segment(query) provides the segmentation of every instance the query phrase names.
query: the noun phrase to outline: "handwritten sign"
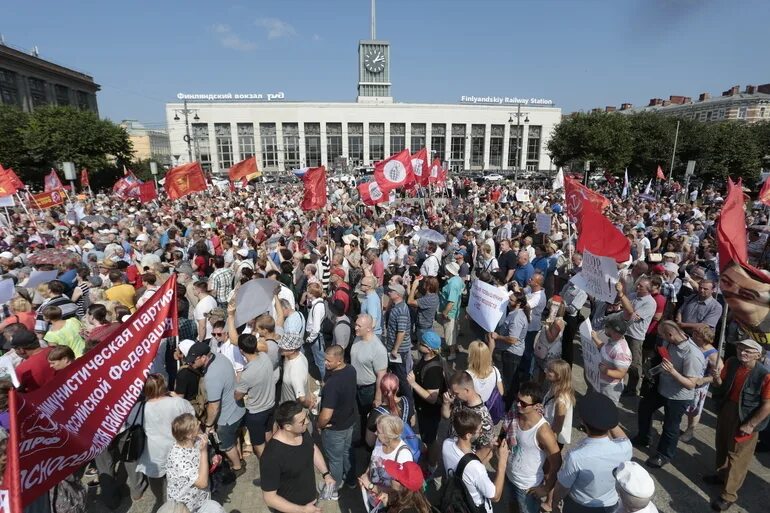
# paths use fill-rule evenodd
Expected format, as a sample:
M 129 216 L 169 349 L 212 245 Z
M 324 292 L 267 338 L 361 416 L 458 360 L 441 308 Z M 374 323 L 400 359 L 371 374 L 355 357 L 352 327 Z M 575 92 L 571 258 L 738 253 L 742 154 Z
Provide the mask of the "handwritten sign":
M 26 284 L 24 284 L 24 287 L 31 289 L 42 283 L 47 283 L 51 281 L 56 279 L 58 275 L 58 271 L 54 270 L 48 271 L 38 271 L 36 270 L 31 273 Z
M 617 264 L 613 258 L 594 255 L 589 251 L 584 250 L 581 271 L 570 280 L 579 288 L 595 299 L 609 303 L 614 303 L 617 294 L 615 286 L 619 279 L 618 275 Z
M 467 311 L 468 315 L 483 328 L 487 331 L 494 331 L 501 319 L 505 313 L 508 300 L 508 293 L 504 290 L 476 279 L 470 289 Z
M 536 213 L 536 225 L 538 233 L 546 234 L 550 234 L 551 230 L 551 221 L 552 217 L 550 214 L 540 213 Z
M 584 372 L 586 380 L 596 391 L 600 391 L 600 374 L 599 365 L 602 360 L 600 352 L 593 341 L 591 335 L 592 327 L 589 319 L 586 319 L 579 327 L 579 332 L 582 351 Z
M 515 197 L 517 201 L 525 203 L 530 202 L 530 191 L 527 189 L 517 189 Z

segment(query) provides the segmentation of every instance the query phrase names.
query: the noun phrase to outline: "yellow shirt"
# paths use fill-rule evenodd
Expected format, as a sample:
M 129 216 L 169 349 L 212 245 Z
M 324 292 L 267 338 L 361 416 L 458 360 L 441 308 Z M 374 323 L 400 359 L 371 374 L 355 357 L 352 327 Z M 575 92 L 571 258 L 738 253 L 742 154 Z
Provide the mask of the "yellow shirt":
M 127 284 L 121 284 L 110 288 L 105 292 L 105 296 L 108 300 L 117 302 L 127 307 L 133 312 L 135 309 L 135 304 L 134 300 L 136 292 L 134 286 Z
M 77 358 L 83 355 L 85 347 L 84 339 L 80 336 L 81 322 L 76 318 L 69 318 L 59 330 L 49 330 L 45 335 L 43 339 L 51 345 L 65 345 L 71 348 Z

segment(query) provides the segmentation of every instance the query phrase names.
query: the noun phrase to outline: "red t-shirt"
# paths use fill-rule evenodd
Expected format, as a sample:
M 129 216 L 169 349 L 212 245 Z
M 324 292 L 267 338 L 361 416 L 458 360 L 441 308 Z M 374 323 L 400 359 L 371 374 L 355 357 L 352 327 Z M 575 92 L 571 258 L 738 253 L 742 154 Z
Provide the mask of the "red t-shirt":
M 24 391 L 29 392 L 36 390 L 49 381 L 54 377 L 55 373 L 54 369 L 50 367 L 47 356 L 52 349 L 52 347 L 41 348 L 40 351 L 21 362 L 15 369 L 21 386 Z
M 741 365 L 738 367 L 733 384 L 729 392 L 728 399 L 732 402 L 740 404 L 740 393 L 747 377 L 749 373 L 750 369 Z M 770 399 L 770 374 L 765 377 L 762 387 L 761 397 L 764 401 Z M 722 380 L 725 380 L 727 375 L 727 366 L 724 365 L 720 374 Z
M 377 279 L 378 286 L 382 286 L 384 278 L 384 265 L 380 258 L 376 258 L 372 265 L 372 273 Z
M 350 298 L 349 293 L 341 290 L 338 290 L 343 288 L 350 292 L 350 288 L 347 283 L 341 282 L 338 286 L 338 288 L 332 296 L 332 301 L 339 300 L 344 304 L 344 309 L 345 313 L 349 313 L 350 303 Z
M 651 294 L 656 303 L 656 307 L 655 314 L 662 314 L 664 311 L 666 303 L 666 299 L 663 294 L 657 293 L 659 294 Z M 657 327 L 660 321 L 653 319 L 648 328 L 646 334 L 656 333 Z

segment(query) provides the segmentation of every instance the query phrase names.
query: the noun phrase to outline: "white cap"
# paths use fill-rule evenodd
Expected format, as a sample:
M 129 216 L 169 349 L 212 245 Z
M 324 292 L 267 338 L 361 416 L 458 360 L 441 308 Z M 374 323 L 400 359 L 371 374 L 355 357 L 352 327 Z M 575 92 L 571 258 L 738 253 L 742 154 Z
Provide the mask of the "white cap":
M 194 345 L 195 342 L 189 339 L 186 339 L 179 342 L 178 347 L 179 351 L 186 357 L 188 353 L 190 348 Z
M 14 257 L 12 253 L 8 251 L 3 251 L 5 252 L 0 253 L 0 258 L 7 259 L 13 259 Z
M 640 464 L 630 461 L 621 463 L 615 470 L 614 474 L 618 485 L 623 491 L 632 496 L 643 499 L 649 499 L 653 497 L 655 490 L 655 486 L 653 481 L 649 474 Z
M 246 256 L 247 258 L 249 253 L 248 249 L 239 249 L 237 252 L 237 254 L 245 258 Z
M 140 233 L 136 238 L 135 240 L 138 242 L 144 242 L 148 241 L 149 236 L 145 233 Z

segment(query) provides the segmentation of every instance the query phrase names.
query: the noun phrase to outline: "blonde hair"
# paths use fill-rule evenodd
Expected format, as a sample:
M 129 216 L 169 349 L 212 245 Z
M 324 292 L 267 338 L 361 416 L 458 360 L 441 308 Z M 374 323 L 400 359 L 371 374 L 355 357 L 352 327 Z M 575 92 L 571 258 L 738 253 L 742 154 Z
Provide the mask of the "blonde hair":
M 9 305 L 13 312 L 16 313 L 30 312 L 32 310 L 32 306 L 30 302 L 26 299 L 20 296 L 18 296 L 11 299 Z
M 178 443 L 184 442 L 199 431 L 199 422 L 191 413 L 184 413 L 173 420 L 171 428 L 173 436 Z
M 486 378 L 489 374 L 493 372 L 492 365 L 492 356 L 488 346 L 480 340 L 475 340 L 469 345 L 468 368 L 473 374 L 479 378 Z
M 403 431 L 403 422 L 399 417 L 392 415 L 382 415 L 376 420 L 377 432 L 387 438 L 392 440 L 400 438 Z
M 556 374 L 556 380 L 551 383 L 551 389 L 553 392 L 554 399 L 563 398 L 568 399 L 571 406 L 575 404 L 574 390 L 572 384 L 572 369 L 569 363 L 561 359 L 556 359 L 548 362 L 547 369 Z

